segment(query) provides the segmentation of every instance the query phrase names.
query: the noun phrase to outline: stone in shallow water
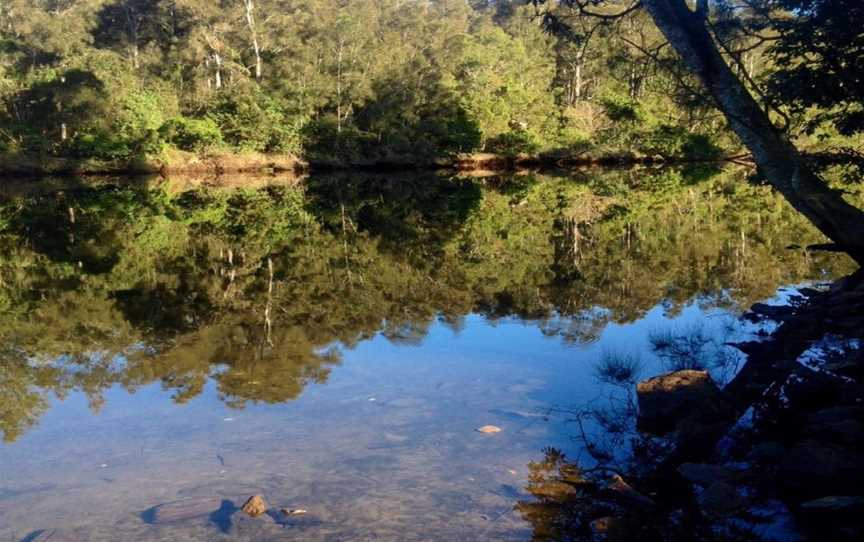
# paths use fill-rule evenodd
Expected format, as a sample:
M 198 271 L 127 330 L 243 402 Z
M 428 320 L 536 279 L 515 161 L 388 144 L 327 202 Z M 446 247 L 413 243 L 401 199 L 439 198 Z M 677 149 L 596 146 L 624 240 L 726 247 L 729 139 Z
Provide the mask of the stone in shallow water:
M 156 524 L 178 522 L 209 515 L 219 510 L 223 499 L 215 497 L 188 499 L 162 504 L 153 508 L 144 514 L 150 518 L 150 522 Z
M 734 414 L 730 406 L 725 400 L 722 393 L 706 371 L 684 370 L 663 375 L 641 382 L 637 386 L 639 413 L 638 421 L 641 429 L 652 432 L 663 433 L 670 431 L 683 419 L 693 419 L 703 423 L 714 422 L 729 418 Z
M 482 433 L 489 434 L 499 433 L 503 430 L 501 428 L 493 425 L 487 425 L 477 429 L 477 431 Z
M 268 505 L 261 495 L 256 495 L 249 498 L 241 508 L 242 511 L 252 518 L 256 518 L 266 513 L 268 509 Z

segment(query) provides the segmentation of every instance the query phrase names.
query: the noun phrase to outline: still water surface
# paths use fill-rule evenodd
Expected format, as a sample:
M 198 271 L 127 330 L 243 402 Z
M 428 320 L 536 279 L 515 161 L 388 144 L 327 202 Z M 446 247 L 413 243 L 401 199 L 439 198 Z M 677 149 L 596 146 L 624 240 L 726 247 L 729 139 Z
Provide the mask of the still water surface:
M 755 332 L 735 319 L 748 304 L 773 297 L 787 285 L 830 279 L 852 269 L 839 255 L 814 257 L 786 247 L 820 240 L 779 198 L 728 173 L 695 183 L 676 171 L 632 171 L 484 179 L 344 177 L 308 179 L 298 184 L 277 179 L 234 180 L 245 189 L 160 180 L 47 181 L 39 187 L 8 187 L 0 198 L 0 450 L 0 541 L 32 540 L 42 530 L 56 529 L 81 540 L 531 540 L 547 530 L 542 515 L 525 514 L 531 467 L 552 446 L 575 460 L 586 457 L 566 410 L 616 392 L 597 377 L 597 365 L 604 356 L 627 355 L 638 360 L 640 379 L 670 368 L 651 346 L 658 334 L 698 336 L 696 356 L 722 381 L 741 360 L 723 343 Z M 148 511 L 159 504 L 197 497 L 218 497 L 238 506 L 252 494 L 263 494 L 272 507 L 306 510 L 278 524 L 242 524 L 225 515 L 154 524 Z M 475 431 L 488 423 L 503 429 L 495 435 Z

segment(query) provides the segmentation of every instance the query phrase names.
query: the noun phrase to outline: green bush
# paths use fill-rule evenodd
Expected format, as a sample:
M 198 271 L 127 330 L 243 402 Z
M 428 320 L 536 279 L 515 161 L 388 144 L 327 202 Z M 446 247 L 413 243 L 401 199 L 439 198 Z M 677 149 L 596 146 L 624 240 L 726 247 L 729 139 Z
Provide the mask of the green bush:
M 639 121 L 641 117 L 638 104 L 632 100 L 628 98 L 615 95 L 610 95 L 601 99 L 601 104 L 607 117 L 614 122 L 635 122 Z
M 479 148 L 482 140 L 482 133 L 478 124 L 474 119 L 470 118 L 464 109 L 459 108 L 454 116 L 447 121 L 438 137 L 435 141 L 439 149 L 446 153 L 453 152 L 471 152 Z
M 521 153 L 525 153 L 529 154 L 537 152 L 539 145 L 534 135 L 525 131 L 511 131 L 500 135 L 487 141 L 486 149 L 492 152 L 509 156 L 513 156 Z
M 86 133 L 77 133 L 62 146 L 61 154 L 76 158 L 92 158 L 104 160 L 113 160 L 124 159 L 130 156 L 133 151 L 126 140 L 116 137 L 110 132 L 100 130 Z
M 672 158 L 680 158 L 690 160 L 708 160 L 715 159 L 722 155 L 722 150 L 714 144 L 712 140 L 705 134 L 691 133 L 685 127 L 662 124 L 642 136 L 639 149 L 648 154 Z
M 321 160 L 352 160 L 369 156 L 377 145 L 377 139 L 369 134 L 362 132 L 352 125 L 343 125 L 340 131 L 335 119 L 331 117 L 324 117 L 307 123 L 302 129 L 303 147 L 309 157 Z
M 162 139 L 179 149 L 194 152 L 200 152 L 220 145 L 224 142 L 219 127 L 213 119 L 207 117 L 198 119 L 183 117 L 176 117 L 165 122 L 159 129 L 159 134 Z
M 265 95 L 258 90 L 244 93 L 221 93 L 207 109 L 208 116 L 214 120 L 219 128 L 225 143 L 236 149 L 261 152 L 300 153 L 300 136 L 299 123 L 287 114 L 283 105 L 277 100 Z

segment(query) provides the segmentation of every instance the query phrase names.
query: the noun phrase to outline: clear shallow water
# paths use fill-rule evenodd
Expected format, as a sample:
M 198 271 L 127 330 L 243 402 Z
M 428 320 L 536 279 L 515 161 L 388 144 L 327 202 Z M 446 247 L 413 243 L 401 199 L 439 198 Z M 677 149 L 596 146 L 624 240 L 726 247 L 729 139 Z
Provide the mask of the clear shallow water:
M 574 219 L 597 190 L 578 177 L 493 182 L 426 180 L 419 188 L 377 180 L 376 189 L 345 179 L 279 189 L 166 191 L 163 186 L 86 188 L 62 194 L 11 194 L 3 203 L 2 373 L 0 377 L 5 444 L 0 444 L 0 540 L 26 540 L 42 529 L 60 529 L 83 540 L 531 540 L 535 527 L 514 506 L 530 499 L 528 465 L 552 445 L 576 459 L 583 455 L 574 427 L 558 409 L 602 397 L 615 389 L 598 381 L 595 367 L 605 352 L 638 353 L 643 378 L 667 367 L 649 346 L 657 332 L 698 333 L 709 339 L 700 357 L 708 360 L 724 341 L 752 331 L 734 321 L 742 306 L 771 296 L 783 284 L 831 277 L 846 271 L 843 259 L 813 259 L 784 247 L 816 236 L 783 209 L 757 222 L 731 213 L 685 212 L 656 195 L 648 212 L 632 203 L 625 220 L 608 212 Z M 150 524 L 144 512 L 159 504 L 194 497 L 220 497 L 239 505 L 251 494 L 262 494 L 272 506 L 308 510 L 285 526 L 241 530 L 204 517 L 171 524 Z M 706 210 L 728 205 L 734 196 L 705 196 Z M 781 261 L 774 267 L 749 270 L 751 261 Z M 503 430 L 488 436 L 475 430 L 490 423 Z M 574 220 L 581 248 L 574 251 Z

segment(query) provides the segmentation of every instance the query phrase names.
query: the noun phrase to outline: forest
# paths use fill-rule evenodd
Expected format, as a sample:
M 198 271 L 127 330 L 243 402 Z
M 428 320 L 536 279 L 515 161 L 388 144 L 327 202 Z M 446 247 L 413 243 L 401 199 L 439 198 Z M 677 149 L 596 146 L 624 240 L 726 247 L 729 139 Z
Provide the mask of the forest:
M 727 122 L 643 9 L 613 18 L 584 15 L 582 1 L 466 0 L 3 0 L 0 4 L 0 151 L 5 157 L 46 156 L 107 160 L 169 157 L 173 153 L 280 153 L 324 163 L 436 158 L 462 153 L 661 156 L 706 159 L 741 153 L 741 145 L 727 128 Z M 802 30 L 815 21 L 787 15 L 813 4 L 808 0 L 772 0 L 735 6 L 725 0 L 716 3 L 716 31 L 729 39 L 727 57 L 736 74 L 757 89 L 771 115 L 786 122 L 788 133 L 809 150 L 859 146 L 861 78 L 850 55 L 832 81 L 812 76 L 831 60 L 825 51 L 817 51 L 816 66 L 800 62 L 812 48 Z M 860 55 L 860 36 L 834 32 L 825 49 Z M 853 0 L 831 0 L 832 9 L 853 19 L 863 8 Z M 840 84 L 846 95 L 825 99 L 821 87 Z M 623 2 L 593 2 L 599 11 L 618 12 Z M 837 21 L 822 21 L 826 31 Z

